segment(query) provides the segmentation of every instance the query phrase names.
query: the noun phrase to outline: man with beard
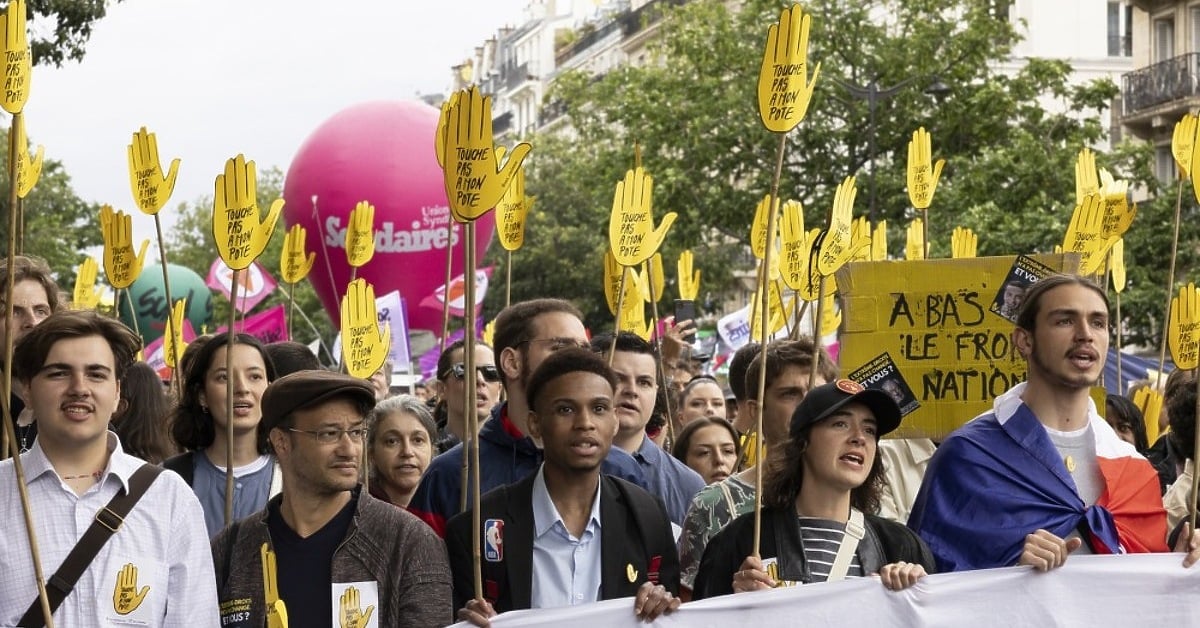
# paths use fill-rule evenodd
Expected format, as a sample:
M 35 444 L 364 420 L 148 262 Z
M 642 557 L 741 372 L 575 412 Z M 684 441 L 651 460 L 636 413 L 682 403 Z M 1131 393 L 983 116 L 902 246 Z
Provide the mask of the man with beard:
M 941 572 L 1028 564 L 1043 571 L 1063 565 L 1070 553 L 1116 554 L 1166 551 L 1166 523 L 1156 471 L 1131 445 L 1120 440 L 1096 409 L 1088 391 L 1102 373 L 1108 346 L 1108 304 L 1105 292 L 1087 279 L 1059 274 L 1039 281 L 1028 290 L 1013 332 L 1013 344 L 1028 363 L 1027 380 L 995 399 L 993 411 L 976 418 L 949 436 L 932 457 L 908 524 L 928 543 Z M 1185 534 L 1176 551 L 1187 551 L 1183 566 L 1191 566 L 1200 556 L 1200 535 Z
M 506 393 L 506 402 L 495 407 L 490 418 L 483 424 L 478 435 L 481 484 L 481 494 L 503 485 L 518 481 L 535 472 L 543 460 L 539 444 L 529 435 L 527 423 L 530 409 L 526 401 L 526 390 L 531 374 L 549 355 L 566 348 L 590 348 L 580 311 L 568 302 L 556 299 L 538 299 L 514 304 L 500 312 L 495 320 L 494 345 L 501 381 Z M 463 456 L 471 454 L 464 444 L 460 443 L 434 459 L 409 504 L 409 510 L 430 525 L 439 536 L 444 536 L 446 520 L 463 510 L 463 494 L 471 495 L 470 488 L 463 486 L 462 475 Z M 638 465 L 630 455 L 613 447 L 605 458 L 600 472 L 631 481 L 645 489 L 647 483 Z M 474 473 L 468 473 L 468 481 L 472 481 Z
M 367 416 L 375 404 L 375 392 L 368 381 L 329 371 L 300 371 L 274 381 L 263 394 L 263 423 L 283 474 L 283 490 L 263 510 L 227 527 L 212 542 L 223 626 L 261 626 L 282 605 L 293 622 L 323 624 L 366 626 L 441 626 L 449 623 L 452 614 L 450 576 L 444 546 L 430 530 L 409 514 L 362 491 L 358 480 Z

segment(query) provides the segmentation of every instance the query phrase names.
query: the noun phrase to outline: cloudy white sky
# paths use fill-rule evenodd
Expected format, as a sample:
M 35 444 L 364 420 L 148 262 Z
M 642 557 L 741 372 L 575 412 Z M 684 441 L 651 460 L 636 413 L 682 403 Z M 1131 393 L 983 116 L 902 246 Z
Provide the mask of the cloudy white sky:
M 30 142 L 45 145 L 47 158 L 63 162 L 81 199 L 108 203 L 139 216 L 129 189 L 126 150 L 132 135 L 143 124 L 156 133 L 163 161 L 176 156 L 183 159 L 170 207 L 211 194 L 213 183 L 225 160 L 241 152 L 264 168 L 274 165 L 285 171 L 308 134 L 337 111 L 361 102 L 380 99 L 407 99 L 449 89 L 450 67 L 468 57 L 476 46 L 506 24 L 520 24 L 526 0 L 131 0 L 109 5 L 108 15 L 96 24 L 84 60 L 57 68 L 35 67 L 25 111 Z M 154 224 L 146 219 L 134 232 L 152 238 Z

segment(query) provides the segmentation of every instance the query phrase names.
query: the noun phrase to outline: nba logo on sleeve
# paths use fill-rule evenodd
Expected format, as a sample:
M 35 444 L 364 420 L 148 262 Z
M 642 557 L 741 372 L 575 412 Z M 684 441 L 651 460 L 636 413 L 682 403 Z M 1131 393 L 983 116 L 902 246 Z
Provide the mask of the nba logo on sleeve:
M 488 519 L 484 522 L 483 529 L 483 548 L 484 558 L 490 562 L 502 562 L 504 553 L 503 542 L 503 532 L 504 522 L 500 519 Z

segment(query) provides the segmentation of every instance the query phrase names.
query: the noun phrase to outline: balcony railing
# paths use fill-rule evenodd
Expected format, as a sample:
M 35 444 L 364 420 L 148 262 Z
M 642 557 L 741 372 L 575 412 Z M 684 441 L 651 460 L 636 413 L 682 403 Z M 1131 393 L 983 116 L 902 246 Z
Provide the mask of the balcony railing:
M 1124 74 L 1122 78 L 1123 112 L 1125 116 L 1130 116 L 1162 104 L 1200 95 L 1200 53 L 1189 53 Z

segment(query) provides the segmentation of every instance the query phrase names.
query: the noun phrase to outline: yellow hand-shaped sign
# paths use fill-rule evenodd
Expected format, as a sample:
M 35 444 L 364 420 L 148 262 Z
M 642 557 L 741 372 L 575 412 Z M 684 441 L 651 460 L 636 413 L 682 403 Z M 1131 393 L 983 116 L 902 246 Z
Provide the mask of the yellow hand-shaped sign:
M 977 256 L 977 236 L 970 228 L 956 227 L 952 232 L 951 241 L 951 246 L 952 258 L 956 259 L 973 258 Z
M 701 277 L 701 271 L 697 270 L 693 271 L 693 253 L 689 250 L 684 250 L 680 255 L 677 263 L 678 279 L 678 285 L 681 300 L 689 300 L 693 301 L 697 298 Z
M 502 168 L 495 148 L 492 130 L 491 96 L 483 96 L 476 86 L 467 91 L 461 92 L 457 100 L 448 107 L 445 134 L 443 166 L 445 184 L 452 214 L 457 222 L 469 222 L 477 219 L 495 206 L 503 196 L 531 148 L 530 143 L 520 143 L 512 149 Z
M 849 176 L 837 187 L 828 230 L 820 246 L 817 270 L 823 276 L 831 276 L 853 256 L 852 237 L 852 210 L 857 191 L 855 185 L 855 177 Z
M 286 283 L 293 284 L 298 283 L 310 272 L 315 260 L 315 252 L 305 253 L 306 237 L 306 230 L 298 224 L 292 226 L 286 234 L 281 252 L 281 277 Z
M 349 265 L 355 268 L 361 267 L 370 261 L 373 256 L 375 247 L 374 236 L 374 221 L 375 207 L 366 201 L 360 201 L 351 212 L 349 218 L 349 223 L 346 233 L 345 247 Z
M 675 212 L 668 212 L 656 229 L 653 224 L 652 205 L 653 182 L 650 175 L 640 167 L 627 171 L 623 180 L 616 184 L 609 226 L 609 241 L 614 257 L 621 265 L 634 267 L 649 259 L 660 247 L 677 216 Z
M 887 259 L 887 233 L 885 220 L 880 220 L 875 226 L 871 242 L 871 260 L 876 261 L 883 261 Z
M 139 277 L 150 240 L 143 240 L 138 253 L 134 255 L 133 246 L 132 221 L 130 216 L 121 211 L 114 212 L 110 205 L 102 205 L 100 213 L 100 217 L 104 247 L 104 260 L 105 272 L 111 285 L 118 289 L 128 288 Z
M 915 218 L 910 223 L 906 232 L 906 237 L 905 258 L 908 260 L 921 260 L 925 259 L 926 247 L 924 241 L 923 221 L 919 218 Z
M 1112 276 L 1112 283 L 1114 290 L 1118 293 L 1122 293 L 1126 286 L 1126 270 L 1124 256 L 1123 237 L 1114 243 L 1110 250 L 1110 269 Z
M 757 203 L 751 229 L 751 250 L 756 259 L 762 260 L 765 254 L 768 239 L 767 230 L 770 213 L 769 209 L 771 196 L 766 195 Z M 775 199 L 774 210 L 777 214 L 779 208 L 779 200 Z M 769 240 L 774 241 L 773 237 Z
M 1086 195 L 1099 192 L 1100 184 L 1095 159 L 1095 154 L 1089 149 L 1085 147 L 1078 154 L 1075 166 L 1076 193 L 1077 203 L 1082 203 Z
M 811 243 L 804 229 L 803 205 L 796 201 L 789 201 L 783 205 L 782 218 L 781 245 L 782 246 L 780 266 L 781 278 L 785 285 L 793 290 L 800 290 L 809 280 L 809 258 Z
M 945 161 L 940 158 L 936 163 L 932 162 L 931 136 L 923 126 L 912 134 L 914 135 L 908 146 L 907 188 L 910 200 L 914 208 L 923 210 L 928 208 L 932 201 Z
M 782 10 L 779 21 L 770 25 L 759 74 L 757 92 L 760 117 L 767 129 L 779 133 L 789 132 L 805 117 L 820 70 L 820 63 L 815 66 L 811 80 L 808 79 L 807 64 L 808 43 L 811 15 L 804 13 L 798 3 Z
M 350 586 L 345 591 L 340 598 L 339 605 L 339 620 L 340 628 L 365 628 L 369 624 L 371 616 L 374 610 L 374 606 L 368 606 L 365 611 L 361 607 L 360 594 L 356 587 Z
M 665 286 L 665 275 L 663 267 L 661 254 L 656 252 L 647 263 L 644 273 L 646 292 L 643 299 L 648 303 L 656 302 L 662 299 Z
M 1 53 L 5 63 L 5 87 L 0 98 L 0 105 L 6 111 L 13 114 L 20 113 L 28 98 L 31 70 L 31 55 L 28 47 L 26 28 L 26 0 L 10 0 L 6 10 L 0 16 L 0 29 L 3 35 Z
M 812 228 L 805 237 L 805 253 L 808 259 L 808 268 L 806 276 L 798 289 L 801 298 L 807 301 L 815 301 L 820 296 L 829 296 L 836 292 L 836 285 L 835 276 L 831 275 L 824 278 L 824 290 L 821 289 L 821 275 L 817 269 L 820 247 L 820 242 L 824 232 L 818 228 Z
M 385 324 L 381 331 L 379 327 L 374 288 L 361 277 L 350 282 L 342 300 L 341 310 L 342 356 L 348 372 L 352 376 L 366 379 L 376 372 L 385 362 L 389 353 L 391 344 L 391 332 L 389 324 Z
M 187 298 L 181 298 L 175 302 L 171 309 L 170 316 L 170 325 L 167 329 L 168 333 L 164 335 L 163 353 L 165 363 L 174 369 L 188 344 L 183 339 L 183 326 L 186 310 Z
M 1175 125 L 1172 138 L 1172 153 L 1178 166 L 1181 178 L 1189 178 L 1193 161 L 1193 152 L 1196 144 L 1197 126 L 1198 117 L 1190 112 L 1185 114 Z
M 456 105 L 459 99 L 460 92 L 453 92 L 448 99 L 443 102 L 440 109 L 440 114 L 438 123 L 435 133 L 435 154 L 439 167 L 444 167 L 445 159 L 444 161 L 447 122 L 452 108 Z
M 286 607 L 283 601 L 279 598 L 276 559 L 273 551 L 269 548 L 267 543 L 262 543 L 260 553 L 263 574 L 264 592 L 267 614 L 267 628 L 287 628 L 288 622 Z
M 1100 169 L 1099 174 L 1101 183 L 1100 192 L 1104 200 L 1104 226 L 1103 233 L 1106 238 L 1113 236 L 1121 237 L 1129 228 L 1137 212 L 1136 205 L 1131 205 L 1128 200 L 1128 182 L 1123 180 L 1116 180 L 1106 169 Z
M 1159 420 L 1164 399 L 1162 394 L 1147 386 L 1138 389 L 1134 392 L 1133 399 L 1134 404 L 1141 410 L 1149 437 L 1149 443 L 1157 440 Z
M 1192 282 L 1181 288 L 1178 296 L 1172 298 L 1168 327 L 1168 343 L 1175 366 L 1185 370 L 1196 369 L 1200 362 L 1200 291 Z
M 1079 253 L 1081 258 L 1079 271 L 1081 275 L 1094 275 L 1103 263 L 1107 251 L 1118 238 L 1116 234 L 1104 236 L 1104 202 L 1098 191 L 1085 196 L 1083 203 L 1076 206 L 1063 241 L 1063 251 Z
M 131 189 L 137 205 L 142 212 L 149 215 L 156 215 L 167 202 L 172 194 L 181 160 L 177 158 L 173 159 L 165 176 L 161 167 L 155 133 L 148 133 L 146 127 L 141 127 L 139 131 L 133 134 L 132 142 L 127 148 Z
M 607 304 L 610 311 L 613 315 L 617 315 L 618 300 L 620 288 L 620 282 L 625 271 L 625 267 L 619 264 L 613 255 L 611 249 L 605 251 L 603 263 L 603 271 L 604 269 L 603 281 L 604 292 Z
M 98 264 L 93 257 L 87 256 L 78 267 L 73 294 L 75 308 L 83 310 L 94 310 L 98 305 L 102 295 L 102 288 L 97 286 Z
M 821 323 L 819 333 L 821 337 L 826 337 L 836 332 L 839 327 L 842 320 L 842 314 L 840 309 L 835 309 L 837 299 L 827 298 L 822 300 Z
M 871 226 L 869 220 L 865 215 L 853 220 L 851 232 L 851 248 L 853 253 L 849 261 L 870 261 L 872 253 L 872 235 Z
M 261 220 L 257 199 L 257 183 L 255 162 L 245 160 L 244 155 L 240 154 L 226 161 L 224 173 L 215 178 L 214 208 L 212 224 L 213 234 L 221 258 L 231 270 L 242 270 L 248 267 L 264 250 L 272 235 L 284 204 L 284 199 L 276 199 L 272 204 L 265 219 Z
M 506 251 L 517 251 L 523 244 L 526 220 L 527 216 L 535 201 L 535 197 L 525 196 L 525 180 L 524 169 L 520 168 L 514 176 L 512 182 L 497 206 L 498 237 L 501 245 Z
M 490 346 L 494 346 L 495 319 L 491 319 L 484 327 L 482 335 L 482 340 Z
M 620 317 L 620 330 L 631 332 L 646 340 L 650 338 L 651 327 L 645 316 L 645 296 L 649 293 L 643 277 L 633 269 L 626 269 L 628 276 L 626 280 L 624 298 L 622 302 L 622 311 Z
M 782 298 L 780 281 L 768 281 L 768 302 L 769 334 L 772 338 L 786 324 L 786 310 Z M 762 320 L 761 309 L 761 292 L 756 290 L 752 295 L 749 315 L 751 340 L 762 341 L 763 337 L 761 326 Z
M 32 158 L 30 156 L 23 115 L 13 116 L 13 127 L 17 135 L 16 140 L 17 144 L 16 177 L 17 196 L 22 199 L 27 196 L 39 179 L 42 171 L 44 152 L 44 146 L 38 145 L 36 153 Z
M 138 590 L 138 582 L 137 567 L 131 563 L 126 563 L 117 575 L 116 584 L 113 595 L 114 611 L 120 615 L 127 615 L 138 608 L 151 588 L 147 585 Z

